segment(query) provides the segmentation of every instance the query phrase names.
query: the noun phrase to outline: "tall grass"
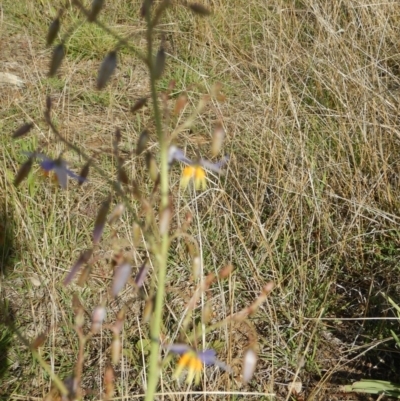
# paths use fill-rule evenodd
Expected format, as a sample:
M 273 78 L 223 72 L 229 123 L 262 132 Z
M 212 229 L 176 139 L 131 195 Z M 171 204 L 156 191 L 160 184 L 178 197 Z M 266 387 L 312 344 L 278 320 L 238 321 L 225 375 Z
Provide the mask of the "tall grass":
M 213 15 L 200 19 L 176 3 L 161 22 L 168 60 L 157 90 L 166 91 L 171 80 L 176 81 L 171 100 L 185 93 L 189 101 L 179 116 L 172 115 L 165 129 L 170 133 L 190 115 L 203 95 L 210 92 L 213 84 L 221 81 L 225 102 L 212 102 L 176 142 L 192 157 L 198 149 L 207 156 L 216 120 L 221 120 L 226 132 L 224 150 L 231 155 L 226 176 L 211 177 L 207 191 L 200 193 L 179 190 L 180 167 L 170 169 L 169 185 L 174 189 L 174 226 L 182 225 L 189 211 L 193 220 L 188 231 L 197 242 L 206 275 L 230 263 L 235 268 L 229 279 L 216 282 L 207 296 L 213 311 L 212 323 L 251 305 L 267 281 L 273 280 L 277 287 L 248 324 L 233 321 L 201 338 L 200 345 L 217 349 L 219 357 L 233 368 L 233 375 L 207 368 L 203 389 L 209 399 L 217 398 L 213 391 L 237 392 L 275 394 L 276 399 L 288 399 L 291 383 L 301 381 L 304 398 L 324 399 L 345 381 L 362 378 L 396 380 L 398 357 L 391 331 L 399 333 L 393 308 L 382 292 L 398 303 L 399 226 L 398 167 L 399 142 L 398 129 L 399 55 L 396 45 L 400 9 L 396 0 L 383 3 L 346 1 L 335 4 L 314 1 L 239 1 L 207 1 Z M 2 223 L 12 235 L 2 253 L 2 308 L 25 338 L 31 341 L 44 331 L 48 340 L 37 350 L 44 361 L 63 379 L 73 372 L 79 345 L 73 329 L 72 292 L 77 292 L 88 314 L 105 299 L 112 276 L 109 266 L 112 253 L 124 245 L 138 267 L 150 251 L 143 241 L 133 249 L 132 216 L 142 210 L 135 200 L 114 228 L 106 227 L 95 268 L 85 287 L 63 288 L 62 279 L 91 239 L 93 224 L 100 204 L 108 193 L 101 175 L 92 171 L 88 185 L 63 192 L 43 177 L 35 167 L 26 184 L 17 189 L 12 184 L 18 165 L 25 160 L 22 151 L 31 151 L 39 146 L 55 157 L 64 147 L 52 141 L 46 125 L 41 122 L 47 93 L 53 98 L 52 115 L 60 132 L 90 155 L 102 154 L 96 159 L 103 170 L 116 172 L 111 140 L 117 126 L 122 130 L 121 152 L 132 152 L 144 127 L 150 130 L 149 148 L 156 154 L 158 147 L 150 106 L 133 115 L 128 112 L 136 99 L 149 94 L 146 69 L 128 50 L 121 53 L 117 72 L 103 92 L 95 90 L 97 69 L 105 53 L 115 46 L 107 35 L 89 25 L 81 26 L 70 39 L 60 77 L 46 78 L 51 51 L 45 50 L 46 29 L 59 8 L 49 2 L 4 2 L 1 32 L 4 45 L 2 69 L 20 76 L 26 82 L 25 88 L 2 87 L 0 131 L 9 134 L 27 120 L 35 120 L 33 135 L 13 143 L 9 135 L 1 136 L 1 185 Z M 148 324 L 142 324 L 143 301 L 127 289 L 111 306 L 107 322 L 112 322 L 123 303 L 130 305 L 121 338 L 123 351 L 121 363 L 116 368 L 116 398 L 140 396 L 147 384 Z M 174 241 L 166 262 L 166 303 L 162 331 L 172 341 L 180 332 L 180 320 L 198 284 L 192 271 L 192 255 L 184 241 Z M 16 337 L 7 347 L 8 369 L 3 378 L 4 397 L 42 397 L 50 391 L 51 380 Z M 138 49 L 145 51 L 145 22 L 138 17 L 140 3 L 122 1 L 107 3 L 100 19 L 122 35 L 132 34 Z M 103 378 L 113 336 L 105 331 L 88 345 L 82 384 L 87 396 L 101 398 Z M 177 384 L 172 377 L 173 363 L 168 362 L 161 375 L 159 392 L 169 399 L 196 399 L 190 388 Z M 253 381 L 241 385 L 242 354 L 255 334 L 259 360 Z M 133 155 L 124 166 L 130 178 L 137 180 L 145 195 L 153 191 L 144 160 Z M 188 336 L 198 324 L 208 303 L 204 301 L 194 312 Z M 72 152 L 66 154 L 73 170 L 78 172 L 83 160 Z M 62 16 L 66 27 L 80 19 L 77 10 Z M 4 338 L 9 339 L 9 329 L 3 329 Z

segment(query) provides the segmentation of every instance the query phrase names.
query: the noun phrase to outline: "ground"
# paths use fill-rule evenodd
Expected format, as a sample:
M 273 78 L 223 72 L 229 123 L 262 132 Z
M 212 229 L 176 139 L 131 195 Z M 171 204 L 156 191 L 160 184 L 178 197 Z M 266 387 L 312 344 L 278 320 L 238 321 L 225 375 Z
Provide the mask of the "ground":
M 172 111 L 163 124 L 169 134 L 193 112 L 199 100 L 218 83 L 222 85 L 220 101 L 214 99 L 177 138 L 177 145 L 185 148 L 189 157 L 209 157 L 213 129 L 219 121 L 226 132 L 223 153 L 230 156 L 225 176 L 210 175 L 207 191 L 195 194 L 179 188 L 180 166 L 172 167 L 170 185 L 174 205 L 173 228 L 181 228 L 188 212 L 194 217 L 188 232 L 201 252 L 205 275 L 231 264 L 234 270 L 227 280 L 215 280 L 205 300 L 212 309 L 211 324 L 248 306 L 257 299 L 266 283 L 273 281 L 276 288 L 246 322 L 227 323 L 210 332 L 202 344 L 216 349 L 219 357 L 233 368 L 232 376 L 209 367 L 203 389 L 210 392 L 206 399 L 219 398 L 211 391 L 226 391 L 225 399 L 238 399 L 242 391 L 252 393 L 245 399 L 369 400 L 379 397 L 342 392 L 342 386 L 364 378 L 400 382 L 400 359 L 393 333 L 399 335 L 400 327 L 395 305 L 400 305 L 399 117 L 400 61 L 398 30 L 400 5 L 396 0 L 384 3 L 344 1 L 340 2 L 258 0 L 242 1 L 211 0 L 202 2 L 213 12 L 208 18 L 199 18 L 177 1 L 166 13 L 157 32 L 157 42 L 165 41 L 168 65 L 158 84 L 160 95 L 175 81 L 168 102 L 172 110 L 181 94 L 186 94 L 189 102 L 177 116 Z M 96 89 L 96 74 L 104 56 L 117 42 L 96 25 L 85 23 L 77 9 L 70 9 L 63 15 L 61 35 L 74 26 L 73 34 L 66 40 L 67 55 L 56 78 L 47 76 L 52 50 L 46 46 L 46 30 L 64 2 L 5 0 L 0 4 L 0 73 L 14 74 L 23 84 L 0 83 L 1 176 L 0 185 L 1 330 L 0 335 L 2 398 L 23 400 L 44 398 L 51 388 L 51 380 L 25 345 L 45 332 L 47 338 L 37 351 L 63 380 L 74 370 L 79 346 L 74 328 L 73 292 L 79 295 L 89 322 L 92 308 L 109 298 L 108 287 L 112 279 L 111 261 L 121 249 L 131 257 L 136 270 L 150 253 L 148 243 L 135 244 L 132 213 L 145 214 L 135 199 L 115 227 L 106 227 L 93 270 L 85 285 L 63 286 L 62 281 L 82 250 L 89 246 L 95 217 L 110 188 L 100 173 L 91 170 L 89 182 L 81 187 L 71 180 L 67 191 L 62 191 L 35 166 L 27 179 L 17 189 L 12 182 L 28 151 L 39 148 L 54 158 L 65 149 L 43 121 L 47 95 L 52 96 L 52 117 L 63 136 L 93 158 L 111 177 L 115 172 L 112 140 L 117 127 L 122 133 L 120 146 L 129 180 L 135 180 L 144 195 L 149 197 L 154 186 L 147 173 L 145 159 L 133 152 L 142 129 L 150 130 L 149 147 L 157 160 L 158 144 L 150 104 L 133 115 L 129 107 L 149 92 L 147 69 L 128 48 L 118 52 L 118 69 L 103 92 Z M 122 306 L 129 305 L 123 333 L 123 359 L 116 369 L 116 399 L 143 395 L 146 373 L 148 324 L 142 322 L 145 295 L 136 293 L 129 286 L 118 299 L 109 303 L 108 319 L 111 323 Z M 198 284 L 192 268 L 191 247 L 177 239 L 171 245 L 163 335 L 182 339 L 181 320 Z M 145 49 L 144 21 L 139 17 L 140 1 L 107 1 L 100 18 L 122 36 L 130 35 L 136 49 Z M 93 338 L 86 348 L 83 385 L 87 399 L 101 399 L 103 374 L 110 353 L 111 333 L 106 330 Z M 163 371 L 160 390 L 168 400 L 196 399 L 196 395 L 172 379 L 174 360 Z M 243 353 L 255 339 L 259 360 L 253 381 L 244 386 L 240 379 Z M 11 134 L 26 121 L 34 121 L 34 128 L 26 138 L 12 140 Z M 72 170 L 78 172 L 85 161 L 70 149 L 64 153 Z M 202 303 L 195 311 L 186 331 L 195 331 L 205 307 Z M 301 382 L 301 394 L 290 396 L 288 389 L 293 382 Z M 144 291 L 152 291 L 150 280 Z

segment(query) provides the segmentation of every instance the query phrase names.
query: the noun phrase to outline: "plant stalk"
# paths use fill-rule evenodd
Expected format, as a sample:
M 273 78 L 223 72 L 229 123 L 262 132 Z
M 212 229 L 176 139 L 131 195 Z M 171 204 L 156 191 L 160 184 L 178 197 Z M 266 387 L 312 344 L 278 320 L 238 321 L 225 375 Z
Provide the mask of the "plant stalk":
M 167 229 L 160 237 L 160 244 L 158 252 L 156 256 L 158 269 L 158 277 L 155 306 L 150 328 L 151 344 L 148 372 L 147 378 L 148 378 L 145 401 L 153 401 L 156 393 L 160 374 L 160 366 L 159 362 L 160 344 L 159 340 L 162 322 L 162 314 L 164 302 L 165 288 L 165 283 L 169 245 L 169 234 Z M 160 191 L 161 199 L 160 212 L 168 207 L 169 197 L 168 152 L 168 142 L 162 128 L 162 118 L 158 101 L 153 53 L 153 30 L 150 12 L 146 12 L 147 30 L 147 63 L 149 67 L 150 77 L 151 94 L 153 105 L 153 110 L 160 150 Z

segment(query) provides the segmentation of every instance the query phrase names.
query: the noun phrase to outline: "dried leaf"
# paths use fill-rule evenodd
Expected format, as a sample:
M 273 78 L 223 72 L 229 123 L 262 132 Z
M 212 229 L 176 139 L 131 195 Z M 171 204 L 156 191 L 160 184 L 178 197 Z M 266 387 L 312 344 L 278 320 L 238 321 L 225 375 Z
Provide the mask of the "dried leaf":
M 78 259 L 75 263 L 66 277 L 63 282 L 64 286 L 68 285 L 73 279 L 83 265 L 87 263 L 92 255 L 93 251 L 92 249 L 87 249 L 81 253 Z
M 149 134 L 147 130 L 144 130 L 140 135 L 137 143 L 136 154 L 136 155 L 140 155 L 145 149 L 149 140 Z
M 202 5 L 198 3 L 188 3 L 187 5 L 191 10 L 191 11 L 200 16 L 209 16 L 211 13 L 212 12 Z
M 163 47 L 160 47 L 160 48 L 157 53 L 154 66 L 154 78 L 157 79 L 161 78 L 162 75 L 165 67 L 166 59 L 166 55 L 165 51 Z
M 131 112 L 134 113 L 139 110 L 146 105 L 147 101 L 147 98 L 139 98 L 131 108 Z
M 110 198 L 109 198 L 105 201 L 104 201 L 98 212 L 94 226 L 93 235 L 93 242 L 96 246 L 100 240 L 101 236 L 103 232 L 106 221 L 106 219 L 110 206 Z
M 105 87 L 111 76 L 114 72 L 116 68 L 117 64 L 117 55 L 116 51 L 110 51 L 104 59 L 99 69 L 97 81 L 97 89 L 101 90 Z
M 31 157 L 21 166 L 14 180 L 14 184 L 17 188 L 21 182 L 27 177 L 32 167 L 33 163 L 33 158 Z
M 102 8 L 104 4 L 104 0 L 94 0 L 92 1 L 91 10 L 88 17 L 88 21 L 91 22 L 95 21 Z
M 13 133 L 12 138 L 14 138 L 15 139 L 23 136 L 30 132 L 30 131 L 34 126 L 34 124 L 32 123 L 26 123 L 19 128 Z
M 130 277 L 131 273 L 132 267 L 129 263 L 125 262 L 116 267 L 115 271 L 112 285 L 111 290 L 111 296 L 116 297 L 125 285 Z
M 60 27 L 60 18 L 58 17 L 54 20 L 53 20 L 49 27 L 47 35 L 47 40 L 46 38 L 47 46 L 48 46 L 52 45 L 59 31 Z
M 60 44 L 54 48 L 52 57 L 50 65 L 49 76 L 49 77 L 53 77 L 55 75 L 59 68 L 62 62 L 65 55 L 65 50 L 63 44 Z

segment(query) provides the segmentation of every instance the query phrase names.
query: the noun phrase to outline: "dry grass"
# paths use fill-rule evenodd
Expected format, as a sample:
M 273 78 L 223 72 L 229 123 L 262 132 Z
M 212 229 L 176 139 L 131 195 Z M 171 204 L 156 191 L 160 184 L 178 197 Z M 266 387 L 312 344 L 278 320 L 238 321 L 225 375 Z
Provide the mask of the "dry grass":
M 305 399 L 338 400 L 337 385 L 362 376 L 392 380 L 399 376 L 399 359 L 389 329 L 399 330 L 398 322 L 383 319 L 394 315 L 382 292 L 400 302 L 399 263 L 400 219 L 399 182 L 399 123 L 400 65 L 399 42 L 400 4 L 395 0 L 386 2 L 358 1 L 325 2 L 317 1 L 208 0 L 214 14 L 209 19 L 198 19 L 176 4 L 162 23 L 169 55 L 167 71 L 159 86 L 163 90 L 173 78 L 177 94 L 186 91 L 191 102 L 185 116 L 214 82 L 222 82 L 227 102 L 210 106 L 196 122 L 192 132 L 184 132 L 179 141 L 192 153 L 199 145 L 206 156 L 214 122 L 221 117 L 227 132 L 225 149 L 231 156 L 228 174 L 196 197 L 178 190 L 179 171 L 175 168 L 172 176 L 177 224 L 189 210 L 194 216 L 192 232 L 200 244 L 206 272 L 216 271 L 229 262 L 236 268 L 231 278 L 213 287 L 212 304 L 216 319 L 229 315 L 252 302 L 267 281 L 274 280 L 277 288 L 251 321 L 258 334 L 260 361 L 253 381 L 244 388 L 238 379 L 240 361 L 251 334 L 245 326 L 228 326 L 207 336 L 207 345 L 218 348 L 219 357 L 234 367 L 235 378 L 210 369 L 205 390 L 277 394 L 275 399 L 288 399 L 287 385 L 296 379 L 302 381 Z M 44 44 L 47 26 L 57 11 L 50 1 L 29 2 L 4 0 L 0 5 L 1 72 L 15 73 L 27 83 L 21 88 L 1 86 L 0 115 L 1 143 L 0 222 L 3 226 L 1 297 L 5 312 L 12 315 L 20 332 L 29 340 L 44 332 L 49 336 L 40 353 L 62 378 L 72 373 L 77 353 L 77 340 L 73 330 L 72 292 L 77 291 L 88 313 L 108 295 L 111 250 L 120 245 L 107 230 L 101 252 L 105 255 L 85 287 L 62 287 L 62 279 L 81 250 L 89 245 L 94 216 L 108 188 L 96 173 L 82 190 L 72 184 L 66 193 L 56 189 L 36 172 L 17 190 L 11 183 L 26 150 L 32 150 L 39 144 L 52 156 L 63 149 L 52 141 L 49 131 L 41 121 L 46 94 L 53 96 L 56 121 L 64 136 L 91 154 L 101 150 L 100 165 L 112 173 L 111 138 L 117 125 L 123 133 L 122 148 L 132 150 L 143 127 L 153 127 L 149 108 L 132 117 L 128 110 L 137 98 L 147 93 L 146 69 L 128 52 L 122 53 L 118 73 L 104 92 L 95 91 L 94 84 L 99 62 L 113 44 L 112 39 L 87 24 L 78 29 L 72 39 L 60 78 L 46 78 L 49 54 Z M 132 308 L 123 331 L 124 357 L 118 369 L 117 399 L 143 394 L 145 351 L 140 340 L 147 336 L 148 327 L 139 322 L 143 304 L 128 289 L 117 303 L 110 304 L 109 322 L 125 301 Z M 25 348 L 6 328 L 1 328 L 0 347 L 7 351 L 9 368 L 2 378 L 1 395 L 13 399 L 40 399 L 50 390 L 50 381 Z M 180 320 L 196 284 L 192 276 L 190 258 L 183 243 L 173 243 L 169 270 L 165 334 L 172 337 L 178 333 Z M 107 331 L 88 345 L 83 386 L 92 400 L 100 398 L 104 368 L 109 354 L 110 336 Z M 144 23 L 138 18 L 139 1 L 118 0 L 107 5 L 104 20 L 117 32 L 134 34 L 136 45 L 142 48 Z M 198 399 L 171 380 L 173 364 L 164 369 L 161 391 L 168 400 Z M 118 227 L 118 238 L 128 248 L 139 266 L 147 249 L 132 250 L 131 216 L 127 212 Z M 147 190 L 151 188 L 142 159 L 134 158 L 127 163 L 128 172 Z M 36 122 L 34 133 L 27 140 L 11 142 L 9 133 L 30 118 Z M 74 169 L 83 163 L 71 152 L 66 153 Z M 65 24 L 76 22 L 79 14 L 69 13 Z M 260 395 L 246 397 L 253 400 L 269 399 Z M 210 393 L 206 399 L 222 399 Z M 382 317 L 369 322 L 366 317 Z M 171 128 L 180 121 L 170 120 Z M 156 149 L 155 134 L 151 145 Z

